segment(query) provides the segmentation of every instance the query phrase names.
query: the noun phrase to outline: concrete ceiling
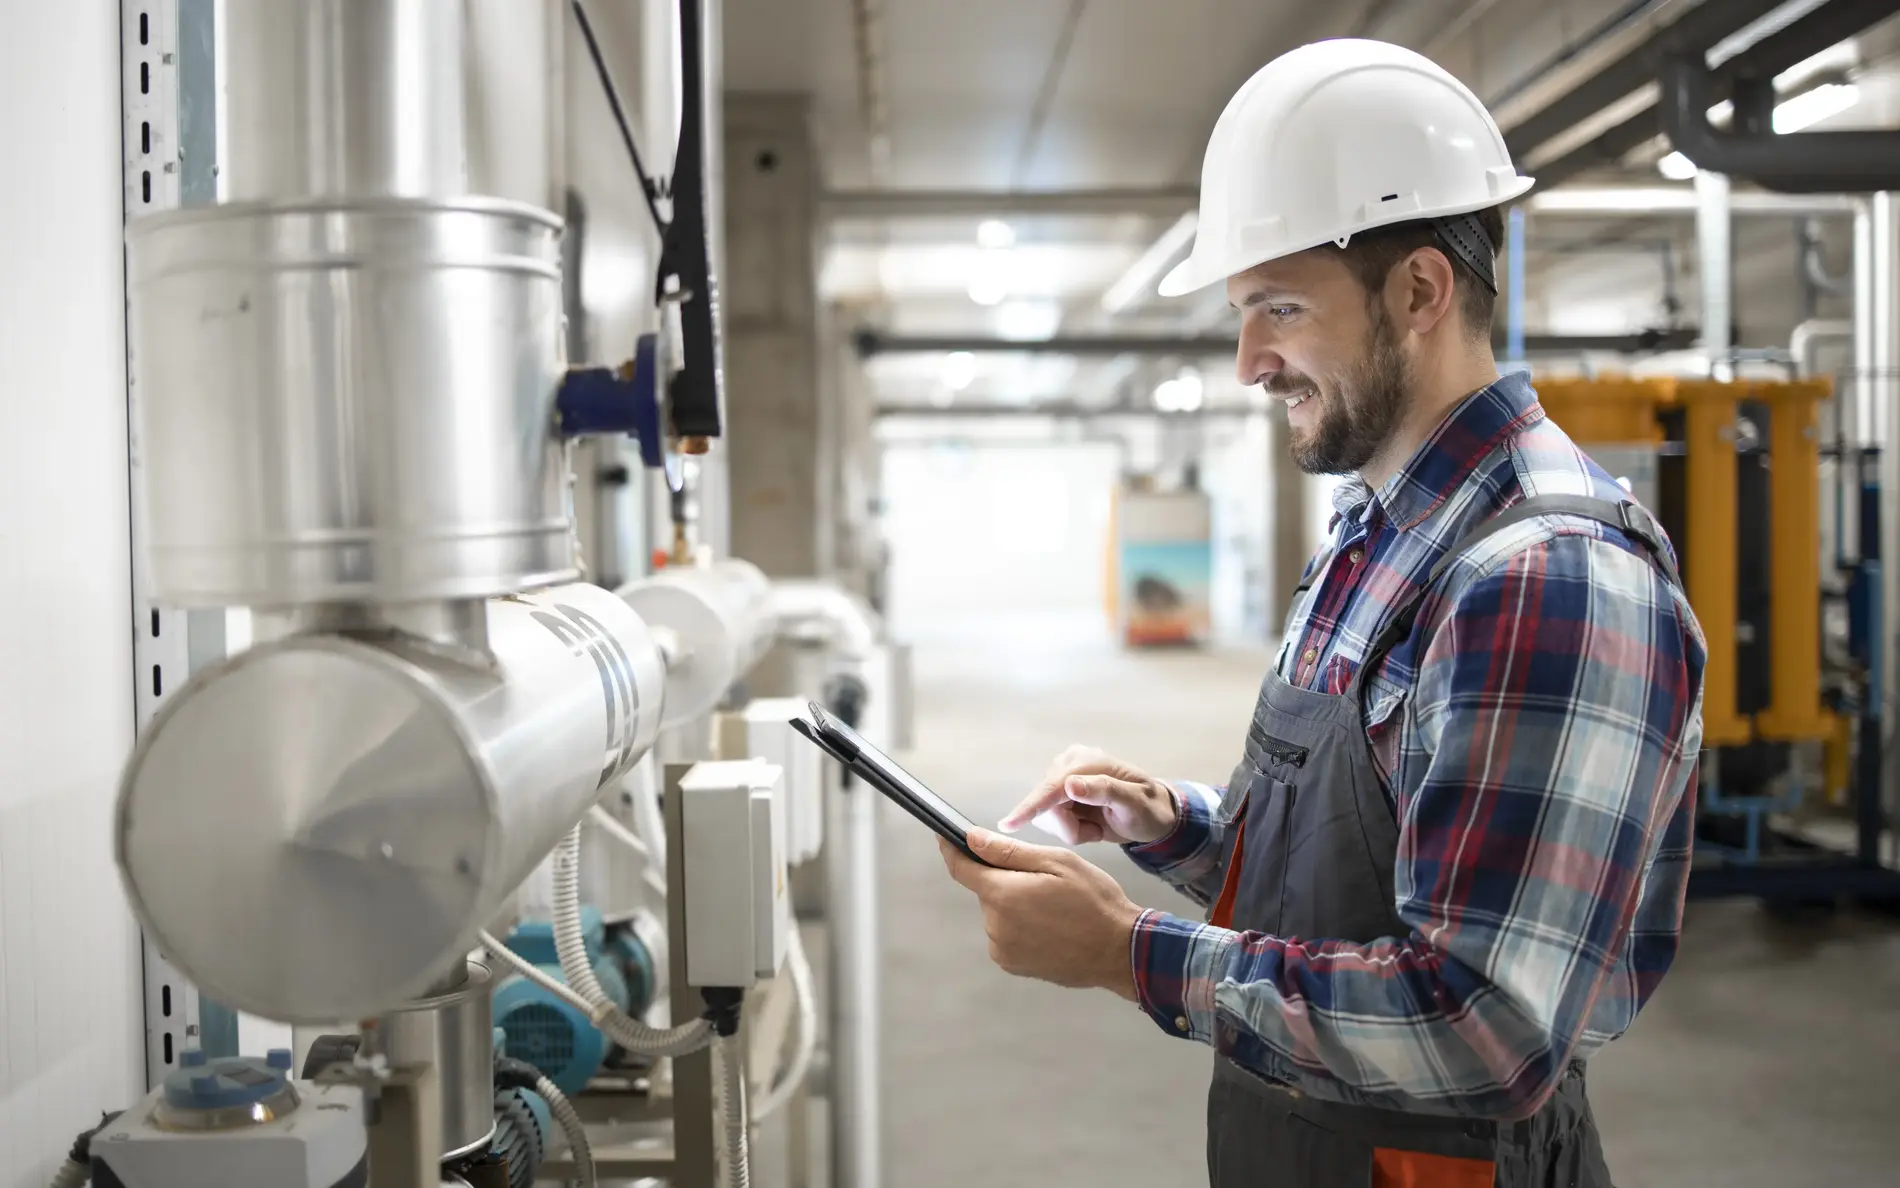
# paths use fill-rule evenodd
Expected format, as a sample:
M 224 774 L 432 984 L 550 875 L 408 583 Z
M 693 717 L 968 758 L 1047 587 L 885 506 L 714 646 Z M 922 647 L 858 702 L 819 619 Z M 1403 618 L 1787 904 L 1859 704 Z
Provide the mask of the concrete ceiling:
M 826 189 L 1052 190 L 1193 185 L 1207 134 L 1229 96 L 1259 66 L 1290 47 L 1325 36 L 1376 36 L 1426 51 L 1494 106 L 1604 24 L 1643 6 L 1630 0 L 1345 0 L 1318 7 L 1293 0 L 723 0 L 726 90 L 808 94 Z M 1055 319 L 1071 334 L 1108 325 L 1098 299 L 1173 220 L 1156 216 L 1014 218 L 1009 299 L 998 306 L 978 306 L 968 295 L 972 278 L 999 258 L 977 246 L 977 216 L 927 220 L 854 220 L 830 225 L 821 262 L 821 293 L 847 308 L 841 322 L 870 321 L 902 333 L 1006 333 Z M 1570 305 L 1586 291 L 1631 297 L 1621 308 L 1598 303 L 1584 320 L 1597 330 L 1622 317 L 1628 330 L 1657 322 L 1662 306 L 1660 242 L 1671 241 L 1692 318 L 1694 277 L 1683 220 L 1542 221 L 1532 218 L 1532 328 L 1559 329 Z M 1105 400 L 1117 384 L 1152 384 L 1172 361 L 1033 361 L 1011 356 L 980 356 L 971 394 L 1023 398 L 1059 391 Z M 1131 310 L 1133 324 L 1218 329 L 1225 324 L 1222 303 L 1148 301 Z M 942 359 L 890 358 L 872 368 L 885 395 L 934 396 Z M 638 53 L 637 3 L 594 6 L 612 57 Z M 881 178 L 871 169 L 864 78 L 881 79 L 890 153 Z M 862 72 L 856 16 L 874 12 L 873 74 Z M 1650 0 L 1671 20 L 1699 0 Z M 1775 281 L 1794 272 L 1790 248 L 1766 270 Z M 1632 176 L 1652 185 L 1661 179 L 1639 158 Z M 1875 123 L 1896 122 L 1884 93 Z M 1894 42 L 1892 23 L 1869 44 Z M 1547 234 L 1554 250 L 1536 249 Z

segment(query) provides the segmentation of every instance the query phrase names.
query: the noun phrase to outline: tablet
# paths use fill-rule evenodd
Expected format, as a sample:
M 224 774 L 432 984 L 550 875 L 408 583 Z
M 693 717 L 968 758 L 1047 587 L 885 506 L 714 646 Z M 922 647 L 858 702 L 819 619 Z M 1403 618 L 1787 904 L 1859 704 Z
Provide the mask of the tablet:
M 967 838 L 973 822 L 849 727 L 814 703 L 809 703 L 810 723 L 798 718 L 790 724 L 805 737 L 951 843 L 972 860 L 984 862 L 970 849 Z

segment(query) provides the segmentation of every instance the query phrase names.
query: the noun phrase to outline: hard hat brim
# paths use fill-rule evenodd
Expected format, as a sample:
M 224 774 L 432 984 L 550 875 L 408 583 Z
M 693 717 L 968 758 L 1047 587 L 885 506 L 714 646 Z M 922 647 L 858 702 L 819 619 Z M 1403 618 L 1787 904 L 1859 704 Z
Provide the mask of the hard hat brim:
M 1494 195 L 1481 202 L 1462 202 L 1441 207 L 1410 211 L 1397 217 L 1371 220 L 1334 235 L 1326 235 L 1257 254 L 1235 255 L 1223 260 L 1204 258 L 1201 251 L 1202 237 L 1197 233 L 1195 247 L 1187 257 L 1164 275 L 1157 286 L 1157 295 L 1164 297 L 1184 296 L 1223 281 L 1266 263 L 1385 226 L 1484 210 L 1512 201 L 1529 191 L 1535 184 L 1535 178 L 1520 175 Z

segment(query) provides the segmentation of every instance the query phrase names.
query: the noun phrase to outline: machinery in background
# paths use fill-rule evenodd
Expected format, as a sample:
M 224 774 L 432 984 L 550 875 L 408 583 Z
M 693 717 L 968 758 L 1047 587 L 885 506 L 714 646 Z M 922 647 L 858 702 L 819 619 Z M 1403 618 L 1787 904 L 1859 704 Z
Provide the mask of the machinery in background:
M 293 1078 L 290 1050 L 272 1050 L 263 1060 L 238 1057 L 208 1059 L 203 1051 L 192 1048 L 153 1091 L 84 1140 L 85 1163 L 70 1158 L 59 1183 L 79 1184 L 87 1174 L 96 1188 L 200 1188 L 204 1185 L 268 1185 L 284 1188 L 357 1188 L 368 1183 L 368 1151 L 364 1096 L 358 1085 Z
M 497 1031 L 503 1036 L 503 1054 L 532 1065 L 568 1095 L 578 1095 L 586 1089 L 591 1078 L 616 1055 L 615 1045 L 575 1005 L 522 974 L 513 974 L 498 981 L 493 993 L 493 1016 Z M 587 960 L 606 995 L 620 1011 L 635 1018 L 644 1017 L 658 990 L 653 958 L 632 928 L 622 925 L 608 929 L 597 909 L 588 904 L 580 909 Z M 504 940 L 508 948 L 543 971 L 549 978 L 565 983 L 556 946 L 554 922 L 546 918 L 519 921 Z
M 1212 507 L 1207 495 L 1190 483 L 1177 490 L 1157 490 L 1151 479 L 1138 479 L 1116 487 L 1111 500 L 1107 587 L 1110 619 L 1126 646 L 1187 645 L 1205 643 L 1211 632 L 1211 590 L 1213 574 Z
M 1700 897 L 1750 895 L 1783 900 L 1900 896 L 1900 874 L 1880 864 L 1878 849 L 1882 831 L 1878 501 L 1866 457 L 1823 427 L 1834 393 L 1826 380 L 1602 379 L 1540 379 L 1538 394 L 1552 418 L 1660 519 L 1678 550 L 1685 587 L 1708 646 L 1703 695 L 1704 758 L 1700 771 L 1697 853 L 1689 894 Z M 1818 816 L 1847 814 L 1852 846 L 1842 849 L 1821 845 L 1807 826 Z M 1829 454 L 1838 460 L 1832 515 L 1824 515 L 1820 463 Z

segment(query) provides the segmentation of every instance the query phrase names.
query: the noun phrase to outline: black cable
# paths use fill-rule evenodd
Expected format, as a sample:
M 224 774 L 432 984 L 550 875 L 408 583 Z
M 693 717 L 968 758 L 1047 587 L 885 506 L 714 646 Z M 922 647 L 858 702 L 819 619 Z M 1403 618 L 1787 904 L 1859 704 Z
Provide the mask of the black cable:
M 609 105 L 631 159 L 645 201 L 657 230 L 664 236 L 669 225 L 659 212 L 656 199 L 660 191 L 646 171 L 632 131 L 598 42 L 581 0 L 570 0 L 570 5 L 587 46 Z

